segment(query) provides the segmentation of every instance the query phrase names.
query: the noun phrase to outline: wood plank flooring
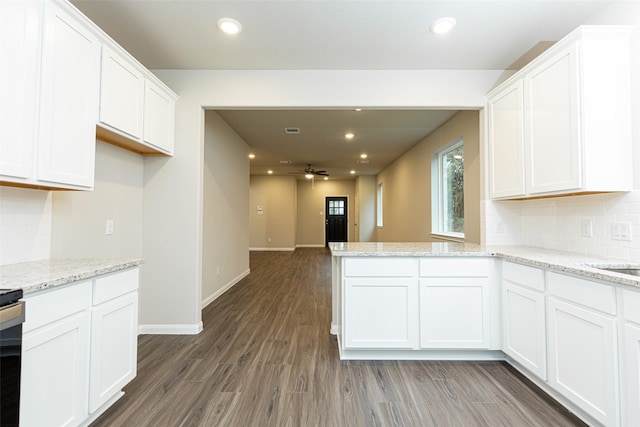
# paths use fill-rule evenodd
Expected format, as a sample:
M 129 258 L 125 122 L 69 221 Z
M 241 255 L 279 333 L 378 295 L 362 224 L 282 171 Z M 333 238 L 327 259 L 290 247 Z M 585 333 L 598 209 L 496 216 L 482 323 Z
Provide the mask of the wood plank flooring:
M 339 360 L 336 341 L 329 333 L 331 313 L 330 256 L 326 249 L 305 248 L 290 252 L 256 252 L 251 254 L 251 274 L 206 308 L 203 313 L 204 331 L 196 336 L 140 335 L 138 376 L 125 389 L 126 395 L 91 425 L 95 426 L 347 426 L 351 427 L 396 426 L 573 426 L 584 425 L 507 365 L 500 362 L 343 361 Z

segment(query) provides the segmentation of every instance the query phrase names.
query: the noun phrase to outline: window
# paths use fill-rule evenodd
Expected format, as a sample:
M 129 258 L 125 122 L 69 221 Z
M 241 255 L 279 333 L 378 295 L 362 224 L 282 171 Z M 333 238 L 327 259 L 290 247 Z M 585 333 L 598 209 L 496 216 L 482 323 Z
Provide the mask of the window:
M 464 239 L 464 163 L 463 140 L 457 139 L 434 154 L 432 165 L 432 233 L 460 239 Z
M 383 183 L 378 183 L 377 189 L 376 208 L 376 223 L 377 227 L 383 227 Z
M 344 216 L 345 214 L 345 205 L 344 207 L 345 202 L 342 200 L 329 200 L 329 215 L 332 216 L 336 215 L 340 216 Z

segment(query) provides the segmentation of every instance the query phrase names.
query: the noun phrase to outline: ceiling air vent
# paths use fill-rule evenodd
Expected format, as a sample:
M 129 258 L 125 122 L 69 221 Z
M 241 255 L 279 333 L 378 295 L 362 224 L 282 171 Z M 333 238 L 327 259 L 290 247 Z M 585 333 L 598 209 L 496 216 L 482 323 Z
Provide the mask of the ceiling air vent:
M 357 163 L 360 164 L 367 164 L 371 161 L 367 160 L 357 160 Z
M 300 133 L 300 129 L 295 127 L 286 127 L 285 129 L 285 133 L 290 134 L 298 134 Z
M 290 160 L 280 160 L 280 164 L 288 164 L 288 165 L 292 164 L 292 161 Z

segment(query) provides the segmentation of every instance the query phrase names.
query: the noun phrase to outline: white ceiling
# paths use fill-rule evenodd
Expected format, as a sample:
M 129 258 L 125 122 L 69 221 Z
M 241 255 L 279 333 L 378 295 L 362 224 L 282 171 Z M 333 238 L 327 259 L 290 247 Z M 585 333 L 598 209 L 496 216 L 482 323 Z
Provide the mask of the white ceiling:
M 612 16 L 616 23 L 637 24 L 640 20 L 640 1 L 588 0 L 522 0 L 496 1 L 474 0 L 399 0 L 381 1 L 359 0 L 226 0 L 71 0 L 77 7 L 149 69 L 514 69 L 522 66 L 516 62 L 529 50 L 550 45 L 542 42 L 559 40 L 580 24 L 602 23 L 603 17 Z M 277 160 L 291 160 L 297 163 L 314 163 L 338 176 L 344 165 L 342 160 L 369 151 L 371 163 L 362 173 L 375 174 L 451 116 L 451 112 L 401 110 L 392 112 L 373 111 L 357 113 L 350 111 L 257 111 L 236 110 L 220 113 L 255 150 L 258 157 L 252 164 L 252 174 L 264 173 L 266 167 L 278 168 Z M 443 16 L 454 16 L 458 26 L 447 36 L 435 36 L 428 31 L 432 21 Z M 220 17 L 231 17 L 241 22 L 244 31 L 235 36 L 223 35 L 215 25 Z M 281 129 L 285 126 L 298 126 L 302 129 L 297 146 Z M 346 130 L 352 130 L 359 136 L 349 144 L 337 143 Z

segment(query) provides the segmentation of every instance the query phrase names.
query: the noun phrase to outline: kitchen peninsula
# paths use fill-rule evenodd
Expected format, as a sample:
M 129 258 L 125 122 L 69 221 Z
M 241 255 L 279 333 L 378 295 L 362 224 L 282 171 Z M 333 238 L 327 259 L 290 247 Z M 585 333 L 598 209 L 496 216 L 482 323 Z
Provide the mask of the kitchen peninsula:
M 438 243 L 331 243 L 332 263 L 332 334 L 336 335 L 341 359 L 360 359 L 395 360 L 401 359 L 506 360 L 541 388 L 590 424 L 621 425 L 639 425 L 640 410 L 634 403 L 640 391 L 640 276 L 610 271 L 611 268 L 637 269 L 639 265 L 628 261 L 529 247 L 488 247 L 465 243 Z

